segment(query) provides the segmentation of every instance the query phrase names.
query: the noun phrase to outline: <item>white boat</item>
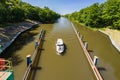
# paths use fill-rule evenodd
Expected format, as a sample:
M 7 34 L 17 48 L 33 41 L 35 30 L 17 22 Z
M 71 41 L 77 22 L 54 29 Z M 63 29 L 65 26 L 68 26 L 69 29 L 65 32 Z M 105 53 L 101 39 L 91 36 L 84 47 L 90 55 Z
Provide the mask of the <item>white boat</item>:
M 56 50 L 59 56 L 64 50 L 64 46 L 63 41 L 62 39 L 58 39 L 56 45 Z

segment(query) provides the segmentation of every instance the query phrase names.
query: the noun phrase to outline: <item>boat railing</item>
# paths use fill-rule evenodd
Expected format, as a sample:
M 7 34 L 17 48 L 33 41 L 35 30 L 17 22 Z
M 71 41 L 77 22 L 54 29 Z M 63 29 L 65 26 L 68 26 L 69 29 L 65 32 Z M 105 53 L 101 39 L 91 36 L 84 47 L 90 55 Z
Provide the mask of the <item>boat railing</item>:
M 0 70 L 3 71 L 8 70 L 12 70 L 12 62 L 9 60 L 5 60 L 4 58 L 0 58 Z

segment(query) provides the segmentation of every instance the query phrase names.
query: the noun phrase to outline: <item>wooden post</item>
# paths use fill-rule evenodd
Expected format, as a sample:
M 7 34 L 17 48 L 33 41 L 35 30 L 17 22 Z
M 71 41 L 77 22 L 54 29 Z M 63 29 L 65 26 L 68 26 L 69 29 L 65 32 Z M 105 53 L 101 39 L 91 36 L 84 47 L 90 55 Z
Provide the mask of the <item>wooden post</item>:
M 39 45 L 37 39 L 35 42 L 35 50 L 38 46 Z
M 94 65 L 96 66 L 98 63 L 98 57 L 96 56 L 94 56 Z
M 78 32 L 79 37 L 80 36 L 80 32 Z
M 84 42 L 86 43 L 84 44 L 86 49 L 88 48 L 88 42 Z
M 80 37 L 81 41 L 83 38 L 83 36 L 81 34 Z
M 28 55 L 26 56 L 27 66 L 32 62 L 31 59 L 31 55 Z

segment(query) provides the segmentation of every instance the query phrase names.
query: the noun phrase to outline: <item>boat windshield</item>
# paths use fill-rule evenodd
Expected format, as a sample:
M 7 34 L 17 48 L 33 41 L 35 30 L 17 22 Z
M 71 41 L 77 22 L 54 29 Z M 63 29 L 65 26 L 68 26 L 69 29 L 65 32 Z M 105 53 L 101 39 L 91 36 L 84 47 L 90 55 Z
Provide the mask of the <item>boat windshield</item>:
M 59 44 L 56 46 L 63 46 L 63 44 Z

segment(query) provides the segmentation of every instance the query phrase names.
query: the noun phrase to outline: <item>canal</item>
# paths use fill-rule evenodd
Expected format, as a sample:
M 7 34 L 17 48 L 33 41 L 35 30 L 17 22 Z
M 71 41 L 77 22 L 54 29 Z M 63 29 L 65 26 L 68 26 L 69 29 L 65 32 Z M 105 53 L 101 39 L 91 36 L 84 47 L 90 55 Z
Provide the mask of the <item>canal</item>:
M 107 36 L 102 33 L 98 31 L 94 31 L 89 29 L 84 26 L 83 26 L 78 23 L 74 23 L 74 24 L 80 33 L 84 36 L 83 40 L 88 42 L 88 50 L 91 51 L 91 56 L 95 55 L 99 57 L 99 62 L 97 66 L 102 75 L 105 80 L 120 80 L 120 62 L 119 64 L 120 58 L 120 52 L 117 51 L 111 43 L 110 39 L 107 37 L 109 36 Z
M 15 80 L 22 80 L 24 74 L 26 69 L 26 55 L 31 54 L 31 56 L 34 52 L 35 48 L 34 49 L 34 44 L 35 42 L 38 38 L 39 33 L 42 28 L 46 30 L 43 47 L 39 62 L 38 66 L 39 68 L 36 73 L 34 77 L 34 80 L 96 80 L 96 79 L 88 62 L 85 55 L 84 54 L 80 44 L 74 31 L 72 28 L 71 22 L 68 20 L 64 18 L 60 18 L 56 23 L 52 24 L 42 24 L 38 27 L 30 30 L 25 33 L 23 33 L 19 39 L 15 41 L 15 43 L 6 51 L 7 55 L 8 55 L 12 54 L 13 55 L 8 57 L 12 57 L 15 64 L 12 65 L 14 65 L 13 67 L 15 76 Z M 75 27 L 81 32 L 79 33 L 83 35 L 83 41 L 87 41 L 88 43 L 88 49 L 90 52 L 91 56 L 96 55 L 99 57 L 99 62 L 97 66 L 102 75 L 105 80 L 119 80 L 120 78 L 120 71 L 119 69 L 120 65 L 119 61 L 120 57 L 120 53 L 113 47 L 108 37 L 101 33 L 97 31 L 94 31 L 84 27 L 81 25 L 77 23 L 74 23 Z M 65 44 L 66 49 L 65 50 L 64 55 L 62 56 L 57 55 L 55 45 L 58 38 L 62 38 Z
M 86 80 L 96 80 L 96 79 L 88 62 L 85 55 L 84 54 L 81 46 L 73 29 L 70 21 L 64 18 L 60 18 L 56 23 L 52 24 L 42 24 L 38 27 L 30 30 L 25 33 L 22 34 L 19 39 L 15 41 L 15 44 L 14 44 L 6 51 L 7 55 L 12 54 L 12 57 L 15 64 L 14 65 L 13 70 L 14 68 L 15 80 L 22 80 L 24 74 L 27 67 L 26 66 L 26 55 L 31 54 L 31 56 L 34 52 L 35 48 L 34 49 L 34 44 L 35 42 L 38 38 L 39 33 L 42 28 L 46 30 L 46 32 L 43 47 L 39 62 L 38 67 L 38 71 L 37 69 L 36 73 L 34 77 L 34 80 L 81 80 L 79 79 Z M 57 55 L 55 45 L 58 38 L 62 38 L 65 44 L 65 51 L 63 56 Z M 21 47 L 18 47 L 19 46 Z
M 84 54 L 80 44 L 70 22 L 66 19 L 64 18 L 60 18 L 57 23 L 53 24 L 53 28 L 47 36 L 46 34 L 45 41 L 43 47 L 42 55 L 41 56 L 38 67 L 41 67 L 41 70 L 37 70 L 34 80 L 81 80 L 79 79 L 86 80 L 96 80 L 96 79 L 87 60 Z M 57 55 L 56 51 L 56 47 L 55 45 L 58 38 L 62 38 L 65 44 L 65 51 L 63 56 Z M 47 27 L 49 27 L 48 25 Z

